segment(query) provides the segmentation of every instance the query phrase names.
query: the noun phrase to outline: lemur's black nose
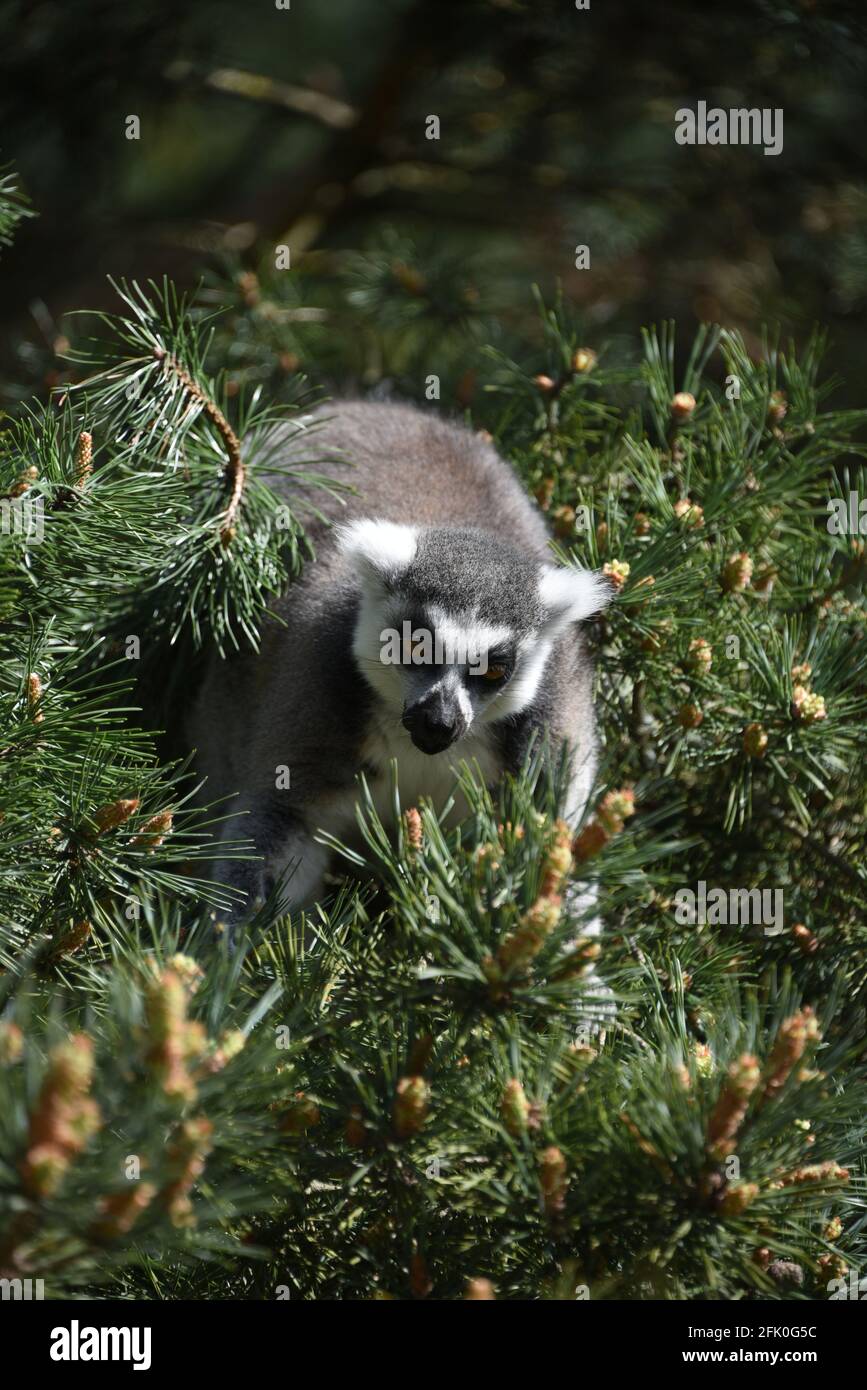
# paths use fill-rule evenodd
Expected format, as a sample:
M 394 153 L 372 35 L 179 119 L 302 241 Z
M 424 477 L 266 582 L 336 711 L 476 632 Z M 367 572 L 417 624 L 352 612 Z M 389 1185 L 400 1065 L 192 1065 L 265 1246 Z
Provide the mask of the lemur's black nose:
M 401 722 L 409 733 L 414 744 L 423 752 L 433 754 L 443 751 L 458 739 L 466 730 L 468 722 L 457 706 L 446 702 L 440 691 L 405 706 Z

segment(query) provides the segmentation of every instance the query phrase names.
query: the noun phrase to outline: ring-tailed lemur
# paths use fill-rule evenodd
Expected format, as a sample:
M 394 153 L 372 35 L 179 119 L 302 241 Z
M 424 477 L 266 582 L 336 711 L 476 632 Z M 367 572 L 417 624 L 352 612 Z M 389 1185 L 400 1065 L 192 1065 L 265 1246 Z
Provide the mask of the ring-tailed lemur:
M 263 897 L 292 864 L 295 868 L 287 886 L 290 907 L 309 905 L 320 894 L 329 851 L 314 838 L 321 830 L 353 843 L 358 774 L 363 771 L 386 824 L 390 813 L 390 760 L 398 760 L 401 804 L 412 807 L 422 794 L 440 804 L 453 789 L 455 764 L 476 761 L 491 784 L 505 770 L 518 770 L 533 736 L 546 733 L 552 746 L 567 742 L 572 778 L 564 815 L 574 823 L 583 811 L 595 769 L 595 737 L 591 698 L 591 666 L 577 625 L 607 602 L 607 584 L 595 573 L 552 565 L 545 523 L 507 465 L 483 436 L 407 405 L 348 402 L 315 411 L 316 443 L 347 462 L 328 465 L 353 487 L 352 495 L 315 497 L 320 514 L 307 528 L 316 552 L 300 578 L 272 605 L 282 623 L 266 623 L 260 653 L 212 661 L 194 709 L 190 731 L 209 799 L 232 795 L 233 818 L 224 825 L 225 839 L 252 838 L 262 860 L 223 860 L 217 876 L 246 892 L 248 905 Z M 400 664 L 383 661 L 385 633 L 405 633 L 405 623 L 440 640 L 441 664 Z M 309 430 L 288 431 L 282 463 L 310 451 Z M 292 502 L 299 488 L 283 475 L 268 480 Z

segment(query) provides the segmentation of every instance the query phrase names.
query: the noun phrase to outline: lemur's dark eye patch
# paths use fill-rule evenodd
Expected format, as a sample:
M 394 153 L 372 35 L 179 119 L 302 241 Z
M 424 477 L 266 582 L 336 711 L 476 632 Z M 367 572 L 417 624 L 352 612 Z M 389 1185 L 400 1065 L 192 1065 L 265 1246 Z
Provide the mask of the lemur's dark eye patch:
M 513 667 L 513 659 L 507 654 L 489 653 L 487 659 L 487 663 L 484 669 L 476 669 L 471 665 L 468 672 L 468 679 L 482 681 L 492 686 L 502 683 L 511 675 Z

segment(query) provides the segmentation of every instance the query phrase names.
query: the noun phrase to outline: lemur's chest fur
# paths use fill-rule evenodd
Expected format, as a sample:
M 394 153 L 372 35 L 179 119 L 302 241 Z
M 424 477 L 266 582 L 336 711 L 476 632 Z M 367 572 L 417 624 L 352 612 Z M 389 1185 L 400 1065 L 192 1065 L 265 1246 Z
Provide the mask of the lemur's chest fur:
M 391 764 L 393 759 L 397 761 L 400 810 L 417 805 L 423 797 L 440 810 L 453 794 L 456 801 L 448 819 L 450 825 L 466 816 L 466 803 L 457 785 L 456 773 L 462 761 L 478 768 L 484 782 L 491 785 L 503 772 L 503 759 L 491 730 L 482 728 L 441 753 L 431 756 L 418 750 L 401 724 L 399 714 L 377 705 L 372 713 L 369 727 L 361 748 L 362 767 L 378 816 L 387 830 L 395 830 Z M 353 788 L 318 803 L 310 817 L 310 823 L 354 847 L 358 844 L 356 814 L 359 791 Z

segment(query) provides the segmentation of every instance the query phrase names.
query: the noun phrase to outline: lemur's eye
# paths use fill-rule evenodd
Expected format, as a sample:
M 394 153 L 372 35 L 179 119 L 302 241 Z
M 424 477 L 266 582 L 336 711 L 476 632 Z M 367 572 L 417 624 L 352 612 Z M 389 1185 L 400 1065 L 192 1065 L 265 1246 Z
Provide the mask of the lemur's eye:
M 506 672 L 504 667 L 496 665 L 488 666 L 486 671 L 482 673 L 484 679 L 489 682 L 498 682 L 505 678 Z

